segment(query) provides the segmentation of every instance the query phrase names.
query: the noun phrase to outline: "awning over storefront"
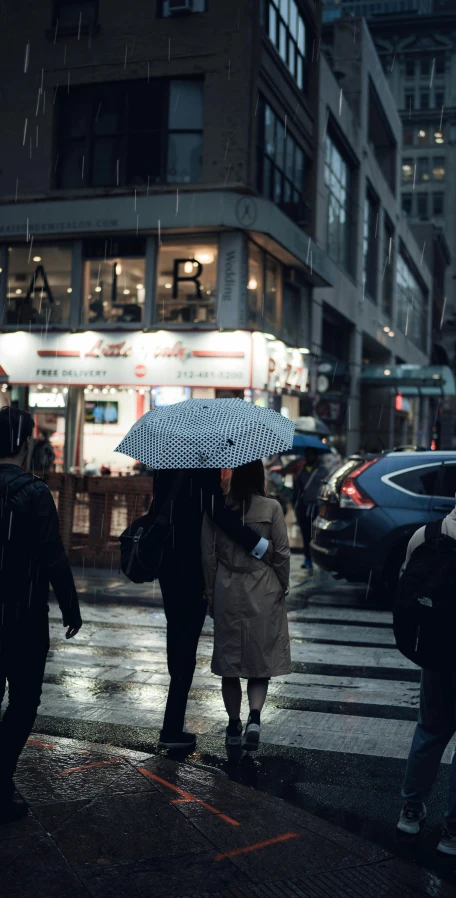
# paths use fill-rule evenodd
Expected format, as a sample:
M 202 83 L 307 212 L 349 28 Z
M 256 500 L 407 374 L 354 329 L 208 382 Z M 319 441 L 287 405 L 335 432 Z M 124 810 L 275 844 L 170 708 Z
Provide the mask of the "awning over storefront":
M 447 366 L 431 366 L 405 365 L 377 366 L 368 366 L 361 372 L 361 384 L 384 388 L 390 386 L 398 393 L 404 396 L 454 396 L 456 392 L 455 380 L 452 370 Z

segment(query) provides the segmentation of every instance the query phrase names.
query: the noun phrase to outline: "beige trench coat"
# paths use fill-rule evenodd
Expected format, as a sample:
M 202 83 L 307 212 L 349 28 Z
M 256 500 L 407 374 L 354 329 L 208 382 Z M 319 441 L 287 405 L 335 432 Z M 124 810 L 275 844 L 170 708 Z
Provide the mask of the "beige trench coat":
M 245 549 L 234 542 L 206 516 L 203 522 L 202 537 L 202 556 L 207 598 L 214 615 L 214 648 L 211 668 L 213 673 L 227 677 L 268 677 L 286 674 L 291 671 L 291 665 L 285 593 L 288 587 L 290 567 L 290 553 L 287 530 L 282 509 L 276 500 L 254 495 L 244 521 L 257 532 L 259 536 L 273 541 L 275 552 L 272 566 L 248 554 Z

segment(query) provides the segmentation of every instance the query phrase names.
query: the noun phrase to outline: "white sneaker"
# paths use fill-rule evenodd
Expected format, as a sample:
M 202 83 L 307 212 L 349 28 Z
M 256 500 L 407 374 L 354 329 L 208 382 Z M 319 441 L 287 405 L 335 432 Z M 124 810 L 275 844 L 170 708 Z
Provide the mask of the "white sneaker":
M 406 801 L 402 809 L 397 827 L 401 831 L 410 834 L 418 834 L 420 831 L 420 824 L 426 817 L 427 813 L 427 809 L 424 803 L 420 806 L 410 804 Z
M 257 751 L 260 743 L 260 725 L 252 722 L 251 721 L 249 716 L 242 741 L 242 748 L 246 751 Z
M 450 855 L 456 855 L 456 834 L 452 835 L 447 825 L 445 824 L 442 829 L 441 839 L 436 849 L 445 854 Z

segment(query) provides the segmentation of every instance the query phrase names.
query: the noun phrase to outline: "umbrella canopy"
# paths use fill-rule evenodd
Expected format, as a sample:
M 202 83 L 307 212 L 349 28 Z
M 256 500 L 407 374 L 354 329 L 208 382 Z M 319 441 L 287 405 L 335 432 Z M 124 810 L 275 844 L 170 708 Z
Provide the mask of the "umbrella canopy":
M 322 453 L 331 453 L 331 448 L 316 437 L 311 435 L 307 435 L 296 433 L 293 439 L 293 449 L 300 449 L 311 448 Z
M 131 457 L 154 469 L 234 468 L 255 460 L 291 449 L 293 441 L 294 423 L 272 410 L 258 407 L 241 399 L 192 399 L 148 412 L 134 424 L 115 450 Z
M 314 416 L 304 416 L 296 419 L 294 423 L 297 432 L 326 436 L 330 435 L 330 431 L 326 424 L 320 419 Z

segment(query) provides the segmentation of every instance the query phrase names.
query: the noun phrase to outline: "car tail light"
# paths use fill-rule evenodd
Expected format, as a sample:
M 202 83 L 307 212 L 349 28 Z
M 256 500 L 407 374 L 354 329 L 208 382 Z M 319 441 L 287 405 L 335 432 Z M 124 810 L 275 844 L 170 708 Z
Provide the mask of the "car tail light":
M 375 507 L 375 503 L 362 488 L 357 482 L 358 476 L 378 460 L 372 459 L 363 464 L 353 472 L 353 474 L 345 479 L 341 487 L 339 504 L 341 508 L 354 508 L 360 510 L 367 510 Z

